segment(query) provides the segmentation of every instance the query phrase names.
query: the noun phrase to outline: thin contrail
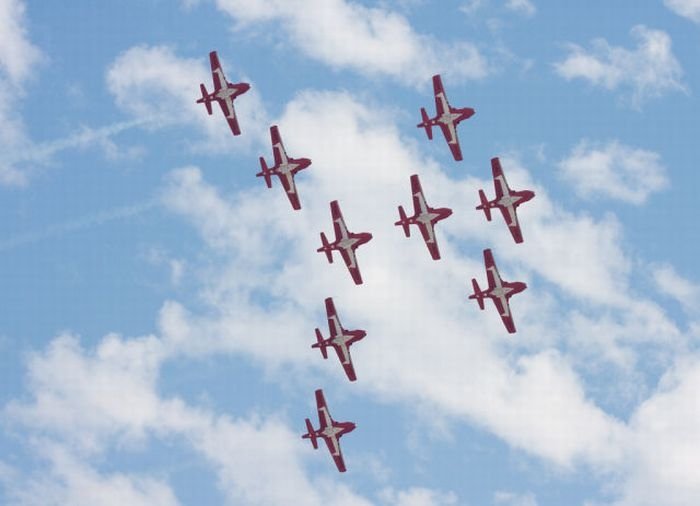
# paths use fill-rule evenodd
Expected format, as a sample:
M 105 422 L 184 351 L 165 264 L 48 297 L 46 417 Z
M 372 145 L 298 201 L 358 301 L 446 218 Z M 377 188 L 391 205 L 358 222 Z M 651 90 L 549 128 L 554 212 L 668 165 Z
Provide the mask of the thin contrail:
M 113 208 L 71 221 L 52 225 L 42 230 L 25 233 L 0 241 L 0 252 L 3 252 L 52 238 L 61 236 L 67 233 L 102 225 L 108 222 L 128 218 L 148 211 L 158 206 L 160 201 L 156 197 L 146 201 L 125 206 Z

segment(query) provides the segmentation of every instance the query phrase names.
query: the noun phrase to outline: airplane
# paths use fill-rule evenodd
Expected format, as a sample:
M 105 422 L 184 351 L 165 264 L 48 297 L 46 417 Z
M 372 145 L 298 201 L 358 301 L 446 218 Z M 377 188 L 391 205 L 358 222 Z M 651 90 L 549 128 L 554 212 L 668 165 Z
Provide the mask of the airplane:
M 336 311 L 332 298 L 325 298 L 325 304 L 330 336 L 328 339 L 324 339 L 319 328 L 315 329 L 317 342 L 310 347 L 320 349 L 322 355 L 324 359 L 328 359 L 327 350 L 327 346 L 332 346 L 335 350 L 349 380 L 354 381 L 357 379 L 350 354 L 349 347 L 355 342 L 360 340 L 366 336 L 366 331 L 362 330 L 355 330 L 349 331 L 343 328 Z
M 435 235 L 434 226 L 437 222 L 446 218 L 452 214 L 452 210 L 448 208 L 432 208 L 427 205 L 421 186 L 418 174 L 413 174 L 410 179 L 413 198 L 414 215 L 408 218 L 402 206 L 398 206 L 400 220 L 395 223 L 395 226 L 402 226 L 406 237 L 410 237 L 410 230 L 409 225 L 413 224 L 419 227 L 432 258 L 436 260 L 440 259 L 440 255 Z
M 329 243 L 325 234 L 321 232 L 322 247 L 316 251 L 325 253 L 329 263 L 333 263 L 332 251 L 338 249 L 356 285 L 363 283 L 356 257 L 355 249 L 372 239 L 372 234 L 367 232 L 363 233 L 354 233 L 348 232 L 337 200 L 333 200 L 330 205 L 335 234 L 335 242 Z
M 270 133 L 275 165 L 268 169 L 264 156 L 259 158 L 262 171 L 256 174 L 257 177 L 263 177 L 268 188 L 272 187 L 271 175 L 277 175 L 280 180 L 290 202 L 294 210 L 299 210 L 301 206 L 294 179 L 296 173 L 306 168 L 311 164 L 311 160 L 307 158 L 301 158 L 297 159 L 288 157 L 280 136 L 277 125 L 270 126 Z
M 212 107 L 211 103 L 214 101 L 218 102 L 225 117 L 234 136 L 241 134 L 233 103 L 234 99 L 248 91 L 251 85 L 247 83 L 241 83 L 233 84 L 228 82 L 225 77 L 217 56 L 216 50 L 209 53 L 214 89 L 210 94 L 203 83 L 200 84 L 200 90 L 202 97 L 195 102 L 198 103 L 203 103 L 205 106 L 209 115 L 212 115 Z
M 463 160 L 456 128 L 457 124 L 464 120 L 469 118 L 475 114 L 475 110 L 471 108 L 454 108 L 449 105 L 442 83 L 440 74 L 433 76 L 433 84 L 436 108 L 436 116 L 433 118 L 429 118 L 425 109 L 421 107 L 422 122 L 416 126 L 420 128 L 424 128 L 429 139 L 432 140 L 432 127 L 436 125 L 440 127 L 455 160 L 458 161 Z
M 307 433 L 302 435 L 302 439 L 310 439 L 314 449 L 318 449 L 318 438 L 322 438 L 325 442 L 337 467 L 339 472 L 346 472 L 346 469 L 341 450 L 339 440 L 342 436 L 352 431 L 356 428 L 356 424 L 352 422 L 337 422 L 333 420 L 329 412 L 323 393 L 322 388 L 315 391 L 319 422 L 320 426 L 318 430 L 314 429 L 309 418 L 305 419 Z
M 532 199 L 536 195 L 532 190 L 513 191 L 509 188 L 498 157 L 491 159 L 492 170 L 495 193 L 495 199 L 491 201 L 487 199 L 483 190 L 479 189 L 479 196 L 481 204 L 476 207 L 477 210 L 483 210 L 488 221 L 491 221 L 491 208 L 497 208 L 500 210 L 513 238 L 516 243 L 523 243 L 523 238 L 518 219 L 516 210 L 519 205 Z
M 525 290 L 528 286 L 523 282 L 507 282 L 502 280 L 500 276 L 490 248 L 483 251 L 485 267 L 489 286 L 487 290 L 482 291 L 477 283 L 476 279 L 472 278 L 472 285 L 475 292 L 468 298 L 477 300 L 481 310 L 484 310 L 484 298 L 487 297 L 492 299 L 506 328 L 509 333 L 515 333 L 516 329 L 513 320 L 509 304 L 510 297 Z

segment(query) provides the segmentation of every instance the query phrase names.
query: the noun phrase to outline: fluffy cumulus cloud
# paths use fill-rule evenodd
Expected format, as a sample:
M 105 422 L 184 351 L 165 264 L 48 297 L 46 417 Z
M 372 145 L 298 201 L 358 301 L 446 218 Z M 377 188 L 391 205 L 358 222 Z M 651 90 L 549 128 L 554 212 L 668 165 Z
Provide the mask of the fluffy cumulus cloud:
M 264 506 L 287 505 L 291 502 L 315 505 L 334 503 L 349 506 L 369 506 L 369 502 L 338 481 L 324 476 L 320 485 L 311 481 L 304 468 L 302 448 L 298 435 L 275 417 L 228 418 L 188 405 L 178 398 L 161 398 L 157 390 L 157 382 L 163 362 L 178 352 L 177 342 L 153 336 L 125 339 L 115 335 L 105 336 L 93 350 L 84 348 L 74 336 L 62 335 L 53 340 L 46 350 L 30 357 L 28 372 L 30 398 L 26 401 L 15 401 L 4 408 L 4 416 L 14 424 L 28 428 L 41 435 L 38 454 L 49 462 L 50 472 L 40 477 L 24 475 L 6 465 L 0 467 L 0 477 L 17 505 L 60 504 L 88 505 L 145 504 L 164 506 L 178 504 L 168 485 L 149 476 L 101 473 L 97 468 L 101 456 L 115 449 L 131 448 L 135 451 L 151 438 L 177 439 L 206 459 L 217 473 L 220 490 L 232 503 Z M 42 502 L 47 495 L 55 497 L 57 502 Z M 265 476 L 266 486 L 260 487 L 260 476 Z
M 40 454 L 47 462 L 48 469 L 31 476 L 22 475 L 8 466 L 0 467 L 0 481 L 8 492 L 8 497 L 11 506 L 117 506 L 127 504 L 135 506 L 177 506 L 179 503 L 169 486 L 160 480 L 150 477 L 117 473 L 107 474 L 98 472 L 75 455 L 65 446 L 43 440 L 38 445 Z
M 160 128 L 186 125 L 194 128 L 201 133 L 200 139 L 194 141 L 190 147 L 197 150 L 216 151 L 228 151 L 234 145 L 250 146 L 250 142 L 266 136 L 262 126 L 267 124 L 264 107 L 254 84 L 246 94 L 245 100 L 236 101 L 235 106 L 241 124 L 248 125 L 247 130 L 252 134 L 235 139 L 242 142 L 232 143 L 230 130 L 223 118 L 210 119 L 202 104 L 197 104 L 196 100 L 200 95 L 198 83 L 204 83 L 211 90 L 211 73 L 207 58 L 185 58 L 178 56 L 172 48 L 165 46 L 141 46 L 133 46 L 120 54 L 110 66 L 106 75 L 107 86 L 119 108 L 147 127 Z M 230 82 L 250 82 L 237 68 L 226 61 L 224 54 L 219 56 L 225 74 Z
M 696 23 L 700 23 L 700 0 L 664 0 L 664 4 L 675 13 L 691 20 Z
M 520 13 L 526 16 L 533 16 L 536 12 L 536 8 L 534 4 L 529 0 L 507 0 L 505 5 L 507 9 Z
M 421 76 L 444 73 L 455 79 L 479 79 L 488 74 L 488 64 L 476 46 L 468 42 L 446 43 L 429 36 L 416 33 L 404 16 L 385 7 L 368 7 L 360 3 L 347 0 L 253 0 L 217 0 L 218 7 L 235 21 L 237 28 L 249 27 L 254 23 L 276 22 L 296 47 L 310 57 L 334 68 L 347 69 L 370 75 L 387 75 L 412 84 L 422 84 Z
M 192 221 L 213 249 L 230 252 L 234 260 L 212 282 L 206 294 L 221 310 L 219 318 L 198 318 L 176 310 L 181 339 L 202 351 L 206 346 L 245 352 L 271 365 L 290 361 L 311 364 L 319 362 L 305 354 L 305 328 L 314 325 L 313 310 L 328 293 L 334 293 L 339 307 L 376 330 L 371 354 L 358 345 L 356 354 L 364 387 L 385 398 L 433 404 L 448 415 L 482 424 L 514 445 L 564 466 L 580 459 L 606 464 L 616 461 L 624 429 L 621 423 L 601 411 L 588 399 L 567 358 L 551 349 L 521 356 L 512 365 L 498 356 L 494 343 L 503 343 L 500 319 L 490 312 L 480 315 L 464 305 L 468 278 L 482 271 L 478 252 L 471 258 L 458 255 L 458 243 L 442 238 L 445 259 L 439 265 L 426 262 L 422 243 L 407 241 L 393 228 L 392 219 L 377 221 L 376 216 L 393 216 L 396 204 L 405 200 L 409 173 L 420 170 L 429 199 L 437 204 L 451 204 L 464 220 L 446 221 L 441 229 L 448 238 L 462 231 L 469 219 L 476 189 L 488 181 L 472 180 L 457 182 L 446 179 L 432 162 L 421 159 L 411 147 L 401 143 L 392 126 L 377 123 L 374 112 L 343 94 L 306 94 L 291 104 L 280 121 L 290 151 L 311 156 L 315 163 L 308 173 L 298 176 L 304 211 L 289 217 L 288 203 L 272 190 L 258 189 L 230 203 L 193 168 L 173 172 L 165 198 L 169 206 Z M 366 284 L 359 288 L 349 285 L 343 266 L 328 266 L 320 255 L 312 255 L 318 241 L 317 232 L 328 219 L 327 201 L 338 197 L 351 230 L 371 229 L 375 239 L 358 253 Z M 534 244 L 563 244 L 557 233 L 590 238 L 592 254 L 608 243 L 614 252 L 616 235 L 598 238 L 598 223 L 569 217 L 570 231 L 539 222 L 540 212 L 532 212 L 527 233 L 540 235 Z M 524 295 L 521 328 L 524 335 L 540 327 L 525 315 L 537 313 L 537 320 L 548 319 L 549 311 Z M 275 334 L 274 328 L 286 328 L 284 346 L 274 349 L 246 338 L 252 333 Z M 502 271 L 532 272 L 528 266 L 541 264 L 543 252 L 523 249 L 524 265 L 509 267 L 504 254 Z M 249 295 L 265 286 L 278 301 L 273 312 L 254 304 Z M 596 277 L 605 289 L 625 277 L 603 269 Z M 481 220 L 472 222 L 471 236 L 494 237 Z M 600 303 L 632 307 L 630 300 L 602 298 Z M 576 293 L 587 289 L 562 282 L 561 288 Z M 368 174 L 378 159 L 382 162 L 382 173 Z M 469 349 L 464 348 L 464 328 L 470 328 Z M 311 180 L 314 192 L 304 192 L 304 178 Z M 429 343 L 420 336 L 434 333 L 431 329 L 441 330 Z M 258 247 L 262 251 L 285 251 L 284 257 L 275 253 L 253 254 Z M 309 281 L 306 272 L 326 273 Z M 225 336 L 213 344 L 208 335 Z M 346 118 L 338 132 L 336 118 Z M 544 191 L 537 197 L 548 206 Z M 593 289 L 589 296 L 610 291 Z M 443 349 L 453 350 L 447 361 Z M 585 262 L 585 254 L 571 264 Z M 406 339 L 414 345 L 400 346 Z M 362 298 L 353 294 L 362 289 Z
M 644 345 L 646 357 L 667 356 L 669 350 L 682 349 L 684 336 L 656 303 L 635 294 L 629 283 L 633 267 L 622 251 L 619 227 L 614 220 L 597 221 L 569 213 L 554 203 L 515 160 L 503 157 L 512 187 L 535 187 L 538 197 L 523 211 L 526 241 L 516 253 L 506 233 L 472 213 L 476 190 L 491 181 L 468 177 L 459 181 L 447 178 L 431 160 L 423 158 L 410 142 L 402 142 L 394 125 L 377 120 L 376 108 L 359 103 L 346 93 L 311 93 L 298 95 L 278 121 L 290 154 L 313 158 L 312 168 L 297 177 L 304 210 L 293 214 L 279 189 L 254 188 L 238 194 L 235 199 L 225 196 L 193 167 L 173 171 L 164 194 L 166 205 L 192 223 L 221 264 L 205 282 L 204 296 L 217 311 L 208 315 L 196 315 L 174 302 L 164 310 L 164 330 L 192 354 L 206 354 L 223 351 L 248 355 L 272 370 L 313 370 L 338 378 L 338 368 L 308 353 L 308 329 L 318 325 L 320 302 L 331 292 L 343 317 L 372 329 L 372 340 L 352 348 L 359 379 L 357 388 L 384 402 L 425 406 L 451 420 L 483 427 L 512 445 L 560 467 L 591 466 L 620 483 L 619 500 L 638 492 L 637 481 L 665 484 L 665 475 L 643 478 L 654 470 L 638 466 L 638 445 L 648 427 L 655 426 L 645 405 L 659 402 L 665 394 L 658 392 L 639 408 L 631 408 L 633 422 L 627 424 L 602 410 L 589 396 L 575 366 L 585 341 L 584 359 L 624 369 L 619 376 L 628 387 L 640 381 L 637 374 L 625 375 L 625 368 L 635 371 L 638 345 Z M 500 319 L 492 312 L 480 313 L 466 304 L 467 281 L 482 272 L 479 250 L 465 255 L 465 244 L 476 238 L 498 246 L 500 270 L 506 279 L 523 278 L 535 286 L 513 302 L 519 326 L 518 345 L 504 339 Z M 429 261 L 423 243 L 405 239 L 392 224 L 397 204 L 407 200 L 409 174 L 420 172 L 427 198 L 434 205 L 449 205 L 461 219 L 448 220 L 438 226 L 443 260 L 437 264 Z M 375 238 L 357 253 L 366 284 L 354 287 L 342 264 L 328 265 L 322 255 L 315 254 L 319 230 L 330 229 L 328 200 L 338 198 L 351 231 L 371 230 Z M 560 293 L 588 302 L 572 313 L 558 299 Z M 676 437 L 661 427 L 655 435 L 665 445 L 673 445 Z M 276 348 L 248 338 L 261 334 L 280 341 Z M 532 504 L 532 496 L 501 496 L 499 500 Z M 268 292 L 273 302 L 261 305 L 254 293 Z M 552 347 L 563 339 L 572 345 L 568 354 Z M 567 265 L 559 274 L 553 266 Z M 671 470 L 672 480 L 683 479 Z M 583 270 L 580 279 L 570 273 Z M 309 279 L 309 272 L 324 273 Z M 426 493 L 414 493 L 421 501 Z
M 3 146 L 3 151 L 0 155 L 0 184 L 15 185 L 26 183 L 26 175 L 15 166 L 13 158 L 14 154 L 24 151 L 30 144 L 22 118 L 16 108 L 24 96 L 23 86 L 31 77 L 36 75 L 37 67 L 42 57 L 40 50 L 31 43 L 27 34 L 25 14 L 25 4 L 20 0 L 0 0 L 0 142 Z
M 667 264 L 656 267 L 652 272 L 654 281 L 661 292 L 677 300 L 686 311 L 691 312 L 697 311 L 700 307 L 700 286 L 682 276 L 670 265 Z
M 561 174 L 572 186 L 578 195 L 586 198 L 602 196 L 638 205 L 644 203 L 651 193 L 659 191 L 667 187 L 669 183 L 666 174 L 666 168 L 661 162 L 659 153 L 627 146 L 616 141 L 612 141 L 605 144 L 583 140 L 573 148 L 569 156 L 558 163 Z
M 636 48 L 632 49 L 610 45 L 606 40 L 601 38 L 593 40 L 591 50 L 575 44 L 568 45 L 569 54 L 564 60 L 555 64 L 555 71 L 566 80 L 582 79 L 594 85 L 611 90 L 623 90 L 625 99 L 633 105 L 638 106 L 646 100 L 673 91 L 686 91 L 686 86 L 683 82 L 683 69 L 673 53 L 671 37 L 665 31 L 652 29 L 637 24 L 630 32 L 637 43 Z
M 511 492 L 499 491 L 494 494 L 494 505 L 499 506 L 537 506 L 538 504 L 536 498 L 532 493 L 520 494 Z

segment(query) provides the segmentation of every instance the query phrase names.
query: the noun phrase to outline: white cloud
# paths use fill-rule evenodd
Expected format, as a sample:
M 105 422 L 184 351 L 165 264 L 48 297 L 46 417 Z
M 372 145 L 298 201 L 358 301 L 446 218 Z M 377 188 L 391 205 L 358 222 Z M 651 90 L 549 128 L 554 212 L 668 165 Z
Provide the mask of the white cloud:
M 20 86 L 27 78 L 32 77 L 32 71 L 36 69 L 42 57 L 40 50 L 29 41 L 25 24 L 25 4 L 20 0 L 0 0 L 0 67 L 13 85 Z
M 499 491 L 494 494 L 494 505 L 513 506 L 537 506 L 538 504 L 536 498 L 532 493 L 518 494 L 511 492 Z
M 449 506 L 458 504 L 458 498 L 453 492 L 445 493 L 421 487 L 415 487 L 405 490 L 384 489 L 380 495 L 386 506 Z
M 207 62 L 207 54 L 198 59 L 180 58 L 169 46 L 133 46 L 118 56 L 108 69 L 106 77 L 108 87 L 118 106 L 137 121 L 143 122 L 148 127 L 157 128 L 186 125 L 196 129 L 202 137 L 189 140 L 184 143 L 199 151 L 216 152 L 227 151 L 235 147 L 250 147 L 251 143 L 267 138 L 266 114 L 259 95 L 253 82 L 250 90 L 234 102 L 243 134 L 232 142 L 230 129 L 217 106 L 212 116 L 208 115 L 204 107 L 196 102 L 199 95 L 199 83 L 204 83 L 211 89 L 211 74 Z M 219 54 L 220 60 L 228 79 L 234 82 L 242 81 L 251 82 L 248 78 L 239 75 L 235 67 L 227 63 L 225 55 Z
M 632 36 L 637 42 L 637 47 L 631 50 L 622 47 L 612 46 L 604 39 L 600 38 L 592 40 L 592 50 L 587 50 L 576 44 L 569 44 L 569 54 L 566 59 L 555 64 L 556 73 L 567 80 L 579 78 L 586 80 L 592 84 L 611 90 L 628 89 L 624 94 L 626 98 L 633 106 L 638 107 L 647 99 L 657 97 L 672 91 L 686 91 L 686 85 L 682 82 L 683 72 L 682 67 L 672 52 L 670 36 L 665 31 L 650 29 L 640 24 L 631 29 Z
M 517 12 L 526 16 L 533 16 L 536 12 L 536 8 L 534 4 L 529 0 L 507 0 L 505 5 L 507 9 Z
M 675 13 L 679 15 L 687 18 L 696 23 L 700 23 L 700 0 L 664 0 L 664 4 Z
M 2 413 L 15 425 L 43 436 L 38 452 L 52 463 L 51 475 L 39 480 L 20 474 L 13 478 L 12 490 L 21 506 L 45 503 L 31 501 L 34 494 L 25 492 L 25 484 L 32 484 L 36 492 L 48 490 L 55 493 L 59 504 L 91 505 L 150 504 L 168 506 L 176 503 L 166 484 L 142 476 L 117 474 L 102 476 L 92 469 L 90 462 L 116 448 L 139 453 L 152 438 L 177 439 L 206 459 L 216 472 L 220 489 L 231 503 L 255 506 L 286 506 L 292 503 L 318 506 L 331 503 L 347 506 L 370 506 L 369 502 L 338 480 L 331 466 L 328 473 L 312 480 L 305 472 L 304 459 L 312 454 L 296 433 L 274 416 L 231 419 L 227 416 L 218 416 L 204 409 L 189 406 L 177 398 L 164 399 L 159 396 L 157 382 L 163 363 L 177 352 L 177 341 L 149 336 L 127 339 L 114 335 L 105 336 L 93 350 L 83 348 L 75 337 L 62 335 L 53 340 L 45 351 L 31 355 L 28 370 L 29 400 L 11 402 Z M 9 474 L 7 468 L 0 467 L 0 478 Z M 260 487 L 260 476 L 265 476 L 265 487 Z M 107 497 L 97 498 L 103 492 Z
M 615 506 L 653 506 L 661 504 L 669 506 L 693 506 L 700 495 L 700 475 L 697 471 L 700 467 L 700 404 L 697 393 L 700 388 L 700 356 L 690 356 L 683 359 L 662 378 L 658 391 L 640 406 L 629 422 L 635 436 L 628 449 L 627 467 L 621 488 L 621 498 L 615 502 Z
M 487 182 L 474 180 L 455 182 L 444 177 L 433 162 L 421 158 L 410 145 L 403 144 L 394 126 L 377 121 L 377 109 L 360 104 L 343 93 L 304 93 L 291 103 L 278 123 L 289 133 L 288 143 L 314 160 L 314 166 L 298 180 L 304 211 L 290 217 L 288 206 L 279 193 L 262 187 L 238 194 L 235 199 L 225 198 L 193 168 L 174 172 L 165 193 L 167 205 L 194 223 L 213 250 L 226 252 L 225 266 L 215 272 L 206 289 L 207 300 L 218 310 L 219 316 L 200 318 L 172 305 L 169 328 L 176 329 L 179 341 L 199 353 L 224 350 L 248 354 L 271 368 L 291 363 L 305 367 L 323 367 L 316 357 L 308 354 L 305 329 L 314 325 L 315 307 L 331 292 L 352 318 L 376 329 L 371 354 L 359 346 L 355 353 L 360 379 L 358 386 L 390 400 L 433 405 L 446 415 L 485 426 L 511 444 L 565 466 L 581 459 L 603 464 L 615 460 L 622 426 L 589 401 L 567 359 L 551 350 L 520 357 L 509 364 L 498 356 L 493 344 L 502 340 L 502 324 L 494 312 L 480 313 L 466 303 L 466 288 L 470 274 L 482 275 L 481 259 L 461 258 L 453 240 L 444 239 L 469 227 L 472 238 L 485 223 L 472 209 L 477 187 Z M 518 252 L 543 271 L 543 250 L 565 243 L 571 251 L 573 241 L 560 241 L 551 234 L 579 237 L 581 258 L 571 258 L 572 270 L 591 269 L 590 280 L 582 273 L 580 284 L 600 282 L 604 289 L 625 275 L 610 275 L 606 268 L 621 261 L 613 237 L 601 236 L 594 222 L 574 218 L 560 228 L 549 226 L 556 216 L 538 224 L 545 212 L 531 210 L 527 224 L 533 249 Z M 424 247 L 419 241 L 406 241 L 391 223 L 397 204 L 406 199 L 408 176 L 420 171 L 430 202 L 453 205 L 461 220 L 445 221 L 441 243 L 445 259 L 438 264 L 426 263 Z M 331 198 L 339 198 L 350 229 L 371 230 L 375 239 L 357 255 L 366 281 L 359 298 L 342 265 L 328 266 L 320 255 L 313 255 L 320 228 L 329 220 L 327 205 Z M 515 304 L 523 329 L 544 316 L 535 308 L 528 311 L 519 305 L 537 304 L 526 296 Z M 607 297 L 615 301 L 615 294 L 600 294 L 598 288 L 578 288 L 563 268 L 560 278 L 556 271 L 551 277 L 574 290 L 587 290 L 591 297 Z M 274 311 L 254 304 L 249 294 L 263 289 L 274 297 Z M 284 329 L 284 345 L 273 349 L 248 335 L 277 335 Z M 462 346 L 465 328 L 470 328 L 470 350 Z M 508 255 L 503 255 L 502 273 L 508 274 Z M 441 332 L 431 340 L 421 338 L 438 328 Z M 544 192 L 535 199 L 548 206 Z M 380 172 L 371 170 L 379 162 L 384 169 Z M 324 273 L 309 280 L 308 272 Z M 453 350 L 446 361 L 443 349 Z
M 25 94 L 24 87 L 29 79 L 36 76 L 36 70 L 42 58 L 41 52 L 30 41 L 27 35 L 25 15 L 25 4 L 19 0 L 0 0 L 0 144 L 4 147 L 0 156 L 0 185 L 24 185 L 27 180 L 25 174 L 6 159 L 7 153 L 27 151 L 30 144 L 23 121 L 17 109 L 17 104 L 21 102 Z
M 463 42 L 448 44 L 415 32 L 406 18 L 399 14 L 382 7 L 368 7 L 349 0 L 217 0 L 218 7 L 234 19 L 238 29 L 256 26 L 260 23 L 276 21 L 295 46 L 311 58 L 338 69 L 348 68 L 365 75 L 387 75 L 414 85 L 424 85 L 425 77 L 437 73 L 444 73 L 454 80 L 477 79 L 485 77 L 488 72 L 488 64 L 474 44 Z
M 679 302 L 686 311 L 696 311 L 700 306 L 700 286 L 681 276 L 677 272 L 671 265 L 662 265 L 655 268 L 652 272 L 654 280 L 658 288 L 662 293 L 675 299 Z
M 49 462 L 49 471 L 27 476 L 14 469 L 9 469 L 3 474 L 0 469 L 0 483 L 4 483 L 10 501 L 9 506 L 124 506 L 175 506 L 179 504 L 169 486 L 161 481 L 148 477 L 131 475 L 119 473 L 101 474 L 72 454 L 68 448 L 48 441 L 40 441 L 36 446 L 42 458 Z
M 661 162 L 659 154 L 652 151 L 631 147 L 612 140 L 605 145 L 582 140 L 573 149 L 569 156 L 559 162 L 559 168 L 563 177 L 570 183 L 579 196 L 587 198 L 602 196 L 638 205 L 643 204 L 651 193 L 659 191 L 667 187 L 669 183 L 666 174 L 666 168 Z

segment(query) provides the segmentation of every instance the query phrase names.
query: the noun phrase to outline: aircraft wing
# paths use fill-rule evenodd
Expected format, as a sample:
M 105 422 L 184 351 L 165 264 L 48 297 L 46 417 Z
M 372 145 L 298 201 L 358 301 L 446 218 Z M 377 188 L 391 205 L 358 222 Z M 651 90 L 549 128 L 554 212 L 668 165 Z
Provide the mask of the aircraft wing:
M 343 239 L 348 237 L 348 232 L 337 200 L 335 200 L 330 203 L 331 211 L 335 234 L 336 241 Z
M 499 208 L 515 242 L 518 243 L 522 243 L 523 239 L 519 223 L 517 216 L 517 211 L 515 207 L 516 206 L 506 207 L 499 206 Z
M 282 174 L 283 173 L 278 173 L 279 178 L 287 196 L 293 208 L 293 209 L 297 210 L 301 208 L 300 200 L 298 195 L 294 178 L 294 174 L 290 173 Z
M 414 213 L 417 215 L 427 212 L 427 204 L 426 204 L 423 192 L 418 175 L 415 174 L 410 177 L 411 186 L 411 190 L 413 198 Z
M 435 233 L 433 224 L 431 223 L 423 224 L 425 223 L 419 223 L 419 227 L 424 240 L 433 260 L 440 260 L 440 255 L 438 245 L 435 237 Z
M 282 140 L 277 126 L 273 124 L 270 129 L 271 140 L 275 165 L 279 165 L 287 162 L 288 158 L 286 154 Z
M 497 158 L 492 158 L 491 162 L 494 185 L 496 200 L 501 199 L 505 195 L 509 194 L 510 192 L 506 179 L 501 166 L 499 158 L 495 157 Z
M 210 55 L 210 64 L 212 73 L 212 77 L 214 86 L 214 91 L 217 91 L 223 88 L 226 84 L 226 80 L 224 76 L 223 71 L 219 62 L 217 52 L 215 51 L 211 51 L 209 57 Z
M 240 135 L 241 132 L 232 99 L 228 98 L 227 100 L 223 100 L 219 99 L 217 100 L 224 115 L 225 116 L 233 135 Z
M 500 298 L 496 297 L 491 297 L 498 311 L 504 325 L 509 333 L 515 333 L 516 331 L 515 325 L 512 316 L 509 305 L 508 299 L 505 297 Z
M 359 285 L 363 283 L 361 275 L 354 250 L 351 248 L 347 248 L 345 249 L 341 249 L 339 250 L 344 261 L 349 271 L 354 282 Z
M 336 311 L 332 297 L 325 298 L 325 305 L 327 316 L 329 331 L 331 338 L 341 334 L 343 329 Z
M 456 161 L 460 161 L 463 158 L 455 124 L 453 123 L 446 124 L 442 123 L 438 123 L 452 153 L 453 157 Z
M 319 431 L 323 431 L 326 427 L 332 426 L 332 419 L 329 413 L 322 389 L 315 390 L 316 401 L 320 427 L 319 426 Z
M 348 346 L 341 346 L 335 345 L 334 347 L 335 349 L 341 364 L 347 376 L 350 381 L 354 381 L 357 379 L 352 360 Z
M 346 472 L 346 468 L 340 447 L 338 439 L 323 438 L 336 465 L 339 472 Z
M 493 257 L 492 253 L 490 249 L 485 249 L 483 252 L 485 268 L 487 276 L 489 290 L 502 285 L 502 281 Z
M 433 75 L 433 84 L 435 101 L 437 116 L 440 116 L 446 112 L 449 112 L 449 106 L 440 75 Z

